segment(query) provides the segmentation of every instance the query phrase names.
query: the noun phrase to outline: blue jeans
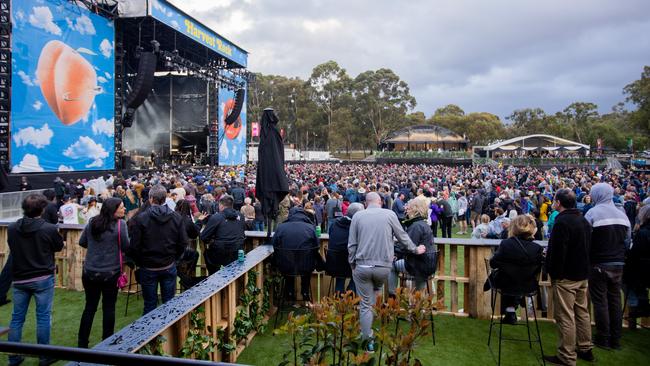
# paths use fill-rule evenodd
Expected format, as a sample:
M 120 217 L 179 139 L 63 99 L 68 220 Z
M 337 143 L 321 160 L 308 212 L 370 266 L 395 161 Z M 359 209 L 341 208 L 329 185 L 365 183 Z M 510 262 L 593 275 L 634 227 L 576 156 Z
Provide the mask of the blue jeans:
M 175 264 L 174 266 L 166 270 L 154 271 L 143 268 L 138 269 L 138 281 L 141 286 L 144 303 L 143 316 L 156 308 L 158 304 L 158 286 L 160 283 L 160 290 L 162 301 L 162 303 L 165 303 L 173 298 L 176 292 L 177 272 Z
M 34 297 L 36 304 L 37 344 L 49 344 L 50 340 L 51 318 L 51 312 L 54 294 L 54 286 L 55 280 L 53 275 L 45 279 L 38 281 L 22 284 L 13 284 L 13 299 L 14 305 L 8 338 L 9 342 L 21 342 L 22 336 L 22 330 L 32 296 Z M 9 357 L 9 365 L 18 363 L 23 359 L 22 356 L 13 355 Z
M 253 222 L 254 226 L 254 231 L 264 231 L 264 221 L 260 221 L 256 220 Z
M 346 292 L 345 287 L 346 278 L 336 278 L 335 281 L 335 292 L 342 293 Z M 353 279 L 351 278 L 350 277 L 350 281 L 347 287 L 347 291 L 351 291 L 355 293 L 356 295 L 356 287 Z

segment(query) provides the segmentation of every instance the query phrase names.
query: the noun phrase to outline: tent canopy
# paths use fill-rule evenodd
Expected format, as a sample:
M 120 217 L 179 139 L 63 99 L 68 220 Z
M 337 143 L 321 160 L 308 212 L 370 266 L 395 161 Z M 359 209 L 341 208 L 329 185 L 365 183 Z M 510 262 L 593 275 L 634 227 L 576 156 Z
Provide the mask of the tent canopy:
M 522 136 L 503 141 L 497 142 L 484 147 L 483 150 L 488 151 L 506 151 L 523 150 L 527 151 L 540 150 L 552 151 L 563 150 L 569 151 L 590 150 L 590 146 L 555 136 L 542 134 L 533 134 L 535 135 Z
M 388 136 L 384 143 L 438 143 L 442 142 L 451 143 L 466 143 L 469 141 L 462 136 L 446 128 L 434 125 L 420 125 L 418 126 L 411 126 L 395 131 Z

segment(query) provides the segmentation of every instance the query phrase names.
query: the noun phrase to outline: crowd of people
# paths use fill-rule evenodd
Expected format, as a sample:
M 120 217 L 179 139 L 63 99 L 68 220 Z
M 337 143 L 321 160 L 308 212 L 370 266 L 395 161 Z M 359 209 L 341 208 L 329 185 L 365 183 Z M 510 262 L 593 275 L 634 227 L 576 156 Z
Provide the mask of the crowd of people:
M 504 240 L 492 259 L 492 267 L 505 267 L 511 262 L 542 268 L 542 261 L 553 282 L 556 320 L 560 329 L 561 346 L 552 362 L 574 365 L 576 357 L 589 358 L 591 347 L 591 328 L 585 325 L 586 298 L 588 292 L 595 307 L 596 333 L 593 344 L 615 349 L 620 347 L 620 296 L 615 296 L 624 283 L 632 311 L 637 315 L 648 315 L 645 269 L 633 259 L 649 258 L 649 176 L 633 171 L 583 168 L 543 170 L 529 167 L 460 166 L 388 164 L 293 163 L 285 165 L 290 192 L 281 202 L 273 225 L 277 264 L 280 250 L 305 250 L 311 259 L 302 274 L 301 296 L 309 301 L 309 275 L 314 268 L 337 273 L 336 290 L 351 289 L 360 296 L 361 335 L 372 340 L 372 309 L 376 293 L 386 281 L 389 293 L 394 295 L 399 273 L 411 275 L 419 289 L 436 270 L 435 237 L 466 236 Z M 88 347 L 88 336 L 101 298 L 103 314 L 103 339 L 113 334 L 118 285 L 125 263 L 134 263 L 143 293 L 145 314 L 157 307 L 159 287 L 163 304 L 176 294 L 177 277 L 191 276 L 197 259 L 196 238 L 205 243 L 204 258 L 209 274 L 236 259 L 244 241 L 246 230 L 266 230 L 261 204 L 255 197 L 255 168 L 251 165 L 231 168 L 168 168 L 126 176 L 116 175 L 66 182 L 56 178 L 52 188 L 39 195 L 29 195 L 23 203 L 24 217 L 9 227 L 9 243 L 11 254 L 0 279 L 0 303 L 7 303 L 6 293 L 13 279 L 14 303 L 9 339 L 19 342 L 30 296 L 37 300 L 38 343 L 49 343 L 49 314 L 53 296 L 54 253 L 64 246 L 54 224 L 86 224 L 79 243 L 88 249 L 82 277 L 86 299 L 78 334 L 78 347 Z M 503 322 L 516 323 L 515 309 L 521 301 L 512 297 L 503 301 Z M 321 231 L 330 237 L 328 256 L 320 258 L 318 236 Z M 293 281 L 287 281 L 285 295 L 295 299 Z M 545 252 L 534 240 L 550 239 Z M 10 364 L 20 364 L 20 356 L 12 356 Z

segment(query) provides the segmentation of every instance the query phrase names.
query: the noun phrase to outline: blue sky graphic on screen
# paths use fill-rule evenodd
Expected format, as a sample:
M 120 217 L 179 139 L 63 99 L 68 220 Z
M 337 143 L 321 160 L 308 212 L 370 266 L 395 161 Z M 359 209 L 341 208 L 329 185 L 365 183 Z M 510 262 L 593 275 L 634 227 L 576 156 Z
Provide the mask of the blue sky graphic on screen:
M 11 152 L 11 164 L 13 173 L 114 169 L 114 164 L 114 28 L 112 23 L 105 18 L 92 14 L 84 7 L 65 1 L 43 0 L 22 0 L 13 2 L 12 15 L 13 28 L 12 49 Z
M 243 106 L 238 120 L 230 126 L 226 126 L 224 122 L 225 117 L 234 106 L 234 102 L 235 92 L 226 88 L 220 88 L 218 93 L 219 103 L 219 109 L 218 113 L 219 123 L 219 143 L 220 141 L 218 161 L 219 159 L 219 165 L 229 165 L 227 166 L 246 164 L 246 136 L 247 130 L 246 123 L 246 100 L 244 100 Z

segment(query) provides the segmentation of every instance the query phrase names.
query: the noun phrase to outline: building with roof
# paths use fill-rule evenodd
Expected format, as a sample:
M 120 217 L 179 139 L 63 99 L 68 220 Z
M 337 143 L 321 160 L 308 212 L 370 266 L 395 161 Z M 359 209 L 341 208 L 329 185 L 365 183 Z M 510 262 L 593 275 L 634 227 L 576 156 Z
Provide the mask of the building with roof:
M 391 133 L 385 138 L 379 146 L 380 150 L 391 151 L 465 151 L 469 146 L 469 142 L 465 137 L 454 132 L 446 128 L 434 125 L 418 125 L 406 127 Z
M 503 153 L 510 155 L 514 154 L 519 155 L 531 155 L 529 154 L 544 155 L 555 154 L 558 152 L 571 152 L 583 155 L 588 155 L 591 146 L 555 136 L 543 134 L 532 134 L 534 135 L 521 136 L 501 141 L 496 142 L 486 146 L 474 146 L 472 150 L 480 155 L 484 155 L 489 158 L 498 154 L 503 155 Z

